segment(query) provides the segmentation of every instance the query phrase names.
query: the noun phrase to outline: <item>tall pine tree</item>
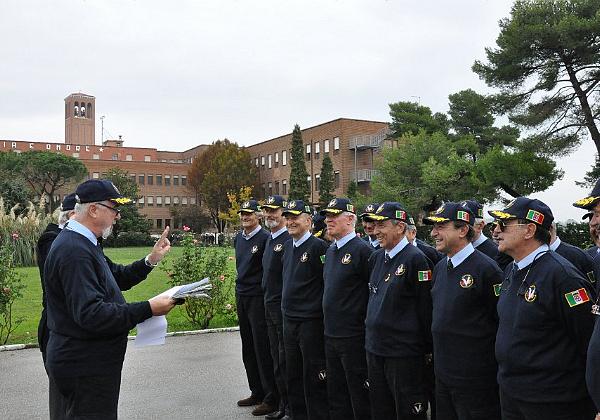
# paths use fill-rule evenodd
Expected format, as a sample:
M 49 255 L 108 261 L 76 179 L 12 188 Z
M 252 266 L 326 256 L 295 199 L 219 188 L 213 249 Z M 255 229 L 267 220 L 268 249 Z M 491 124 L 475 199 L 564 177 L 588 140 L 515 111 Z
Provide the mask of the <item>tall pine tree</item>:
M 291 165 L 289 200 L 298 199 L 308 201 L 310 192 L 307 180 L 309 175 L 306 169 L 304 157 L 304 147 L 302 139 L 302 135 L 298 124 L 296 124 L 293 131 L 292 138 Z
M 326 205 L 335 197 L 333 193 L 335 188 L 334 183 L 334 174 L 332 161 L 327 154 L 323 159 L 321 171 L 320 176 L 320 186 L 319 190 L 320 196 L 320 204 Z

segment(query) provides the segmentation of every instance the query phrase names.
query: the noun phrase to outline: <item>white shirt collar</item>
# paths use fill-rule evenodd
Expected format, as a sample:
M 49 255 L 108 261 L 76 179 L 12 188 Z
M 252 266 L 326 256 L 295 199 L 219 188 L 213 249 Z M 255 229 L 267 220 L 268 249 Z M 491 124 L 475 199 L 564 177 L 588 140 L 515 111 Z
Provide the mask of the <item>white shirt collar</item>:
M 552 243 L 549 245 L 549 249 L 553 251 L 557 251 L 555 250 L 560 246 L 561 242 L 560 238 L 558 237 L 556 237 L 556 240 Z
M 417 241 L 416 238 L 411 242 L 408 242 L 411 244 L 416 247 L 418 247 Z
M 404 249 L 404 247 L 409 243 L 405 235 L 400 242 L 389 251 L 385 251 L 385 253 L 390 257 L 388 258 L 393 259 L 398 253 Z
M 276 238 L 286 231 L 288 231 L 287 230 L 286 226 L 284 226 L 275 232 L 271 232 L 271 238 L 274 239 Z
M 82 235 L 88 239 L 95 246 L 97 246 L 98 241 L 94 233 L 88 228 L 75 220 L 70 220 L 64 229 L 73 231 Z
M 369 242 L 372 247 L 375 248 L 378 246 L 379 246 L 379 241 L 376 239 L 372 240 L 370 236 L 368 236 Z
M 356 235 L 355 231 L 352 231 L 350 232 L 339 240 L 335 240 L 335 242 L 337 246 L 338 249 L 342 248 L 342 247 L 355 237 L 356 237 Z
M 308 231 L 298 240 L 297 241 L 293 239 L 293 244 L 296 248 L 297 247 L 301 246 L 304 242 L 310 238 L 312 232 Z
M 453 267 L 457 267 L 458 266 L 468 257 L 472 254 L 475 250 L 472 243 L 468 243 L 467 245 L 453 256 L 451 257 L 447 257 L 447 259 L 452 261 Z
M 242 232 L 242 237 L 247 240 L 251 239 L 251 238 L 259 232 L 262 228 L 259 224 L 253 231 L 248 234 L 247 235 L 243 229 Z
M 518 270 L 520 270 L 530 265 L 535 259 L 535 258 L 538 254 L 549 250 L 549 249 L 548 245 L 544 244 L 539 247 L 531 253 L 516 263 Z
M 483 233 L 481 233 L 478 239 L 472 242 L 474 248 L 476 248 L 488 239 Z

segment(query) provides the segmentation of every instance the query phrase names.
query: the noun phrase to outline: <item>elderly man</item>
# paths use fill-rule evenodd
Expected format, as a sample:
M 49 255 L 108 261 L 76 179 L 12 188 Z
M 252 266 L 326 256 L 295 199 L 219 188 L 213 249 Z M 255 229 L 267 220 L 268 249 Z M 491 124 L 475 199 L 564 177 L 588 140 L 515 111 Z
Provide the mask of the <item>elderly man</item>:
M 368 286 L 369 276 L 369 258 L 374 249 L 357 236 L 355 231 L 356 217 L 354 206 L 348 198 L 335 198 L 321 212 L 326 218 L 328 231 L 335 241 L 327 250 L 323 272 L 324 286 L 323 302 L 325 345 L 327 368 L 327 388 L 331 420 L 361 420 L 370 419 L 369 397 L 367 386 L 367 370 L 365 348 L 365 327 L 364 323 L 369 292 Z
M 284 336 L 287 376 L 288 399 L 292 418 L 296 420 L 315 419 L 329 419 L 327 399 L 326 381 L 327 377 L 324 344 L 323 310 L 322 306 L 323 292 L 323 262 L 327 246 L 324 241 L 311 235 L 312 217 L 312 208 L 301 200 L 291 200 L 283 211 L 288 231 L 293 240 L 284 243 L 282 307 L 284 326 Z
M 594 268 L 594 263 L 593 258 L 588 255 L 585 251 L 575 246 L 563 241 L 558 237 L 556 224 L 554 221 L 550 227 L 550 233 L 551 237 L 549 246 L 550 250 L 554 251 L 572 263 L 591 283 L 595 283 Z
M 369 204 L 365 206 L 363 213 L 359 215 L 365 234 L 364 240 L 371 245 L 374 250 L 380 249 L 380 245 L 375 234 L 375 224 L 373 221 L 365 219 L 365 215 L 366 216 L 375 212 L 380 205 L 380 204 L 375 202 Z
M 474 232 L 473 225 L 476 218 L 469 208 L 459 203 L 447 202 L 432 215 L 424 219 L 424 223 L 433 225 L 431 236 L 435 241 L 437 250 L 447 255 L 434 269 L 432 294 L 433 310 L 432 333 L 433 337 L 436 384 L 435 390 L 437 417 L 446 420 L 500 420 L 500 406 L 497 381 L 497 365 L 494 355 L 494 346 L 498 323 L 496 311 L 497 295 L 503 276 L 497 264 L 488 256 L 476 250 L 472 243 Z
M 548 206 L 539 200 L 520 196 L 508 204 L 506 208 L 489 212 L 497 221 L 495 229 L 499 244 L 499 250 L 511 256 L 515 261 L 505 269 L 505 278 L 500 289 L 498 306 L 499 324 L 495 351 L 499 369 L 498 378 L 503 419 L 510 420 L 556 419 L 575 420 L 593 418 L 595 410 L 586 389 L 585 368 L 587 349 L 594 323 L 594 316 L 591 312 L 595 294 L 589 283 L 573 265 L 548 247 L 553 214 Z
M 118 205 L 131 201 L 122 196 L 109 180 L 89 180 L 78 186 L 76 192 L 75 216 L 56 238 L 47 257 L 44 270 L 44 281 L 47 298 L 48 327 L 50 332 L 47 347 L 46 369 L 64 401 L 65 412 L 59 418 L 74 419 L 116 419 L 123 361 L 126 348 L 128 332 L 137 324 L 154 315 L 164 315 L 174 307 L 175 302 L 167 296 L 160 296 L 144 302 L 126 303 L 121 291 L 129 289 L 144 279 L 170 249 L 167 228 L 147 257 L 126 267 L 121 267 L 121 275 L 115 276 L 111 270 L 98 243 L 98 237 L 106 238 L 111 233 L 113 224 L 120 216 Z
M 366 346 L 372 419 L 393 420 L 426 419 L 427 403 L 427 385 L 425 379 L 425 360 L 431 353 L 431 272 L 426 256 L 415 247 L 408 244 L 406 237 L 406 228 L 408 217 L 406 210 L 397 202 L 384 202 L 374 213 L 368 214 L 366 218 L 375 222 L 375 232 L 382 248 L 374 253 L 371 258 L 372 268 L 369 283 L 370 292 L 366 320 Z

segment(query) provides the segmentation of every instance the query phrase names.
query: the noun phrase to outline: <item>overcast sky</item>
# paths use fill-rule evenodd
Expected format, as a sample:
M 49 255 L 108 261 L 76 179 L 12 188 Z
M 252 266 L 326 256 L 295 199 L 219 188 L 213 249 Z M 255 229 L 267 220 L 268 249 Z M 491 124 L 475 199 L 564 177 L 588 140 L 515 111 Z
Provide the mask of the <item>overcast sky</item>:
M 64 142 L 64 97 L 78 91 L 96 96 L 96 142 L 100 143 L 100 115 L 105 115 L 105 132 L 112 136 L 123 135 L 125 145 L 179 151 L 226 137 L 245 146 L 291 132 L 295 122 L 304 128 L 341 117 L 389 121 L 388 103 L 404 100 L 418 101 L 436 111 L 447 111 L 447 95 L 470 87 L 481 92 L 490 92 L 470 69 L 474 59 L 484 59 L 484 48 L 493 46 L 498 33 L 498 20 L 509 15 L 511 2 L 494 0 L 414 1 L 410 0 L 316 1 L 167 1 L 91 0 L 16 1 L 3 0 L 0 7 L 0 139 Z M 595 148 L 590 140 L 575 153 L 559 163 L 566 173 L 564 179 L 546 192 L 536 195 L 552 207 L 558 220 L 581 217 L 582 212 L 569 204 L 588 193 L 574 186 L 593 162 Z

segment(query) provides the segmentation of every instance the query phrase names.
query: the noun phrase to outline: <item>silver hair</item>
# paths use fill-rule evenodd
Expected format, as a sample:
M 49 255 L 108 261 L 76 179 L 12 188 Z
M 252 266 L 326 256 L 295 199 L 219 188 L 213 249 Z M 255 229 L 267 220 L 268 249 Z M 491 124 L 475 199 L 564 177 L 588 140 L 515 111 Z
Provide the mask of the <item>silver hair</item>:
M 66 211 L 60 211 L 58 218 L 58 226 L 66 224 L 69 220 L 69 216 L 72 211 L 73 210 L 68 210 Z
M 351 222 L 354 229 L 356 226 L 357 218 L 356 214 L 349 212 L 344 211 L 344 212 L 341 213 L 342 215 L 351 217 Z
M 76 203 L 74 209 L 76 215 L 79 216 L 84 215 L 88 212 L 89 206 L 93 203 Z
M 417 231 L 417 227 L 415 225 L 407 224 L 407 231 Z

